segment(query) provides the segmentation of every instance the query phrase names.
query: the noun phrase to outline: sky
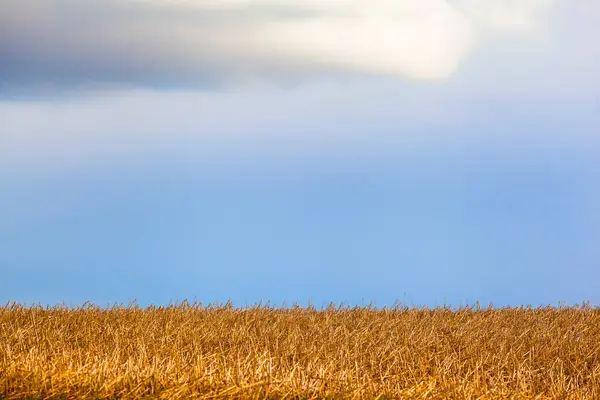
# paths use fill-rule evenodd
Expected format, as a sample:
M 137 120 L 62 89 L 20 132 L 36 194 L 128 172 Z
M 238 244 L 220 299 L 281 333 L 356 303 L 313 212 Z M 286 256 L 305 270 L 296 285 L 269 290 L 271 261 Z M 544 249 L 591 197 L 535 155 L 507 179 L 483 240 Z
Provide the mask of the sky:
M 49 305 L 114 304 L 165 305 L 187 299 L 207 303 L 232 301 L 236 307 L 268 302 L 273 305 L 355 305 L 462 306 L 477 303 L 496 306 L 600 304 L 600 46 L 600 2 L 591 0 L 290 0 L 2 0 L 0 8 L 0 302 Z

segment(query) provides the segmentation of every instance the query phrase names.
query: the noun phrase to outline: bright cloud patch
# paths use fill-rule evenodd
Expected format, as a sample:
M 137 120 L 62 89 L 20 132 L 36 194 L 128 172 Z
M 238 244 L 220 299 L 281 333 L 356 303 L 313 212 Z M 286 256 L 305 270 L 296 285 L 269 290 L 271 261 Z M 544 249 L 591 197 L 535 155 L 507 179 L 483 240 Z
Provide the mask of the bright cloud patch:
M 87 85 L 204 87 L 257 79 L 273 80 L 305 77 L 317 74 L 359 73 L 399 76 L 412 79 L 443 79 L 453 74 L 471 48 L 481 26 L 513 31 L 536 28 L 536 15 L 551 0 L 526 0 L 517 2 L 508 0 L 418 0 L 297 0 L 284 2 L 271 0 L 211 0 L 185 1 L 147 0 L 3 0 L 0 4 L 0 80 L 5 83 L 4 89 L 78 87 Z

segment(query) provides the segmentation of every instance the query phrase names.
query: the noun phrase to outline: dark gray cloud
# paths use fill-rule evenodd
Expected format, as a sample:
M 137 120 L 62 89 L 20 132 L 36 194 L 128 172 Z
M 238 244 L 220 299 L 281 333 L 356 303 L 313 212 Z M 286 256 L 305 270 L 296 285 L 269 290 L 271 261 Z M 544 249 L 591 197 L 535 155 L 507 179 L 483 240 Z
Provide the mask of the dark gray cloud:
M 194 156 L 212 158 L 220 148 L 242 153 L 262 154 L 306 153 L 344 145 L 368 148 L 373 143 L 392 148 L 398 141 L 413 149 L 435 147 L 432 143 L 471 145 L 530 147 L 545 146 L 562 150 L 570 146 L 597 148 L 600 53 L 596 45 L 600 8 L 594 0 L 584 0 L 578 4 L 563 2 L 553 9 L 549 32 L 527 16 L 530 11 L 512 12 L 510 7 L 485 9 L 480 2 L 467 0 L 448 3 L 438 0 L 379 0 L 375 9 L 365 9 L 367 0 L 348 0 L 336 8 L 317 5 L 338 0 L 302 0 L 303 6 L 271 6 L 267 0 L 220 0 L 197 2 L 101 0 L 0 0 L 0 170 L 4 166 L 45 165 L 83 162 L 166 152 L 170 147 L 189 151 Z M 433 84 L 389 79 L 319 80 L 282 91 L 274 87 L 236 86 L 257 79 L 289 83 L 291 78 L 306 80 L 316 75 L 354 73 L 400 76 L 417 79 L 442 79 L 451 76 L 468 49 L 440 44 L 464 44 L 475 37 L 481 46 L 451 79 Z M 419 41 L 381 43 L 381 30 L 365 34 L 376 22 L 405 21 L 406 31 L 420 32 Z M 469 26 L 469 14 L 477 15 L 478 34 L 459 35 L 459 26 Z M 439 30 L 426 14 L 459 23 Z M 421 18 L 394 15 L 401 10 Z M 353 45 L 336 49 L 336 40 Z M 501 4 L 503 0 L 485 0 L 485 4 Z M 362 26 L 349 30 L 348 21 Z M 228 85 L 236 85 L 233 90 L 219 90 Z M 399 48 L 396 54 L 384 51 Z M 204 92 L 197 88 L 219 89 Z M 154 89 L 170 89 L 168 94 Z
M 219 10 L 193 9 L 186 7 L 164 7 L 115 1 L 29 0 L 7 0 L 0 3 L 0 80 L 4 89 L 13 90 L 35 87 L 39 90 L 99 85 L 148 85 L 152 86 L 203 85 L 214 84 L 231 69 L 224 61 L 216 35 L 223 35 L 218 31 L 227 29 L 226 21 L 241 26 L 253 15 L 241 11 L 225 13 Z
M 140 0 L 1 0 L 0 8 L 0 96 L 24 96 L 92 88 L 134 87 L 167 88 L 213 88 L 245 82 L 268 81 L 290 82 L 325 74 L 363 74 L 395 76 L 411 79 L 439 80 L 452 76 L 475 45 L 481 45 L 482 32 L 486 29 L 524 34 L 535 33 L 540 24 L 536 17 L 552 0 L 523 0 L 517 3 L 509 0 L 343 0 L 291 0 L 284 2 L 272 0 L 198 0 L 194 1 Z
M 240 0 L 172 2 L 168 1 L 86 0 L 3 0 L 0 4 L 0 92 L 37 91 L 107 86 L 194 87 L 221 85 L 246 80 L 299 78 L 321 73 L 361 73 L 398 75 L 410 78 L 435 79 L 444 78 L 453 73 L 469 46 L 471 35 L 469 21 L 454 7 L 442 0 L 425 0 L 416 7 L 413 1 L 291 1 L 284 4 L 267 0 Z

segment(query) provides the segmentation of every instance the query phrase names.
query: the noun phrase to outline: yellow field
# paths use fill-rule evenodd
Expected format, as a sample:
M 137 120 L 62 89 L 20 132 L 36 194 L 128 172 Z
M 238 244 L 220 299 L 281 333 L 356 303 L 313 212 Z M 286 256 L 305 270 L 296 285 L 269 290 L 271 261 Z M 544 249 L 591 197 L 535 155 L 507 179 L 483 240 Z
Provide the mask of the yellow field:
M 489 309 L 412 309 L 397 307 L 390 309 L 331 307 L 325 310 L 295 307 L 288 310 L 262 306 L 243 311 L 232 308 L 230 304 L 208 307 L 184 302 L 175 306 L 145 309 L 136 306 L 102 309 L 89 305 L 77 309 L 32 307 L 10 304 L 0 308 L 0 398 L 67 398 L 88 399 L 111 398 L 207 398 L 274 399 L 311 398 L 502 399 L 600 399 L 600 310 L 589 307 Z

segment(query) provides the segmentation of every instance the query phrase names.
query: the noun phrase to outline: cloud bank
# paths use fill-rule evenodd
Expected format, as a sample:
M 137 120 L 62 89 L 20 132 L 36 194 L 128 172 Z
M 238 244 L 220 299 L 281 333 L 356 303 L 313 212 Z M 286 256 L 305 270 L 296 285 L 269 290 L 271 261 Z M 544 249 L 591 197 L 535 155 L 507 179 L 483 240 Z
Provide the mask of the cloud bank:
M 27 90 L 32 88 L 81 87 L 90 85 L 199 88 L 233 83 L 283 79 L 296 79 L 325 74 L 364 74 L 387 75 L 423 80 L 444 80 L 456 72 L 465 56 L 477 45 L 483 30 L 527 34 L 540 28 L 538 15 L 547 8 L 552 0 L 418 0 L 292 0 L 284 2 L 272 0 L 209 0 L 187 1 L 157 0 L 1 0 L 0 8 L 0 90 Z

